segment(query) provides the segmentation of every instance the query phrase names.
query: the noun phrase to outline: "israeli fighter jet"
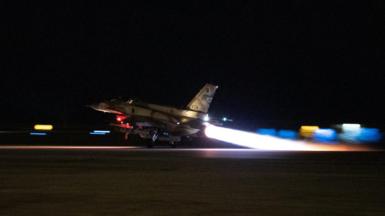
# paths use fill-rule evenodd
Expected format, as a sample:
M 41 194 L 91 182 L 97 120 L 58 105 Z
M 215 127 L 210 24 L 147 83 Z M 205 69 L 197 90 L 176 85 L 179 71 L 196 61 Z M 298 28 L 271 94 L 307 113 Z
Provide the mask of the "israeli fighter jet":
M 142 138 L 148 140 L 148 147 L 152 147 L 157 141 L 168 141 L 174 148 L 177 143 L 181 141 L 182 137 L 189 137 L 198 134 L 204 127 L 204 123 L 209 120 L 208 111 L 218 86 L 210 84 L 206 84 L 190 102 L 185 109 L 180 109 L 172 107 L 142 102 L 135 100 L 126 100 L 114 99 L 89 106 L 94 110 L 102 112 L 116 115 L 115 122 L 110 125 L 117 127 L 119 131 L 125 134 L 125 139 L 128 139 L 129 134 L 134 134 L 138 135 Z

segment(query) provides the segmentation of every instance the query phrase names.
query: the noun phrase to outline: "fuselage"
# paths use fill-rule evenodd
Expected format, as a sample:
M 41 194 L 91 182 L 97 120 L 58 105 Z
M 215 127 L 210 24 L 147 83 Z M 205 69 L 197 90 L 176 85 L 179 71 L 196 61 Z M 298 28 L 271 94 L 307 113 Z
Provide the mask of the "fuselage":
M 103 102 L 92 106 L 93 109 L 107 113 L 127 116 L 132 124 L 140 126 L 144 126 L 158 128 L 178 136 L 186 136 L 194 134 L 200 131 L 203 120 L 206 114 L 190 110 L 178 109 L 173 107 L 154 104 L 143 103 L 130 101 L 110 101 L 106 102 Z

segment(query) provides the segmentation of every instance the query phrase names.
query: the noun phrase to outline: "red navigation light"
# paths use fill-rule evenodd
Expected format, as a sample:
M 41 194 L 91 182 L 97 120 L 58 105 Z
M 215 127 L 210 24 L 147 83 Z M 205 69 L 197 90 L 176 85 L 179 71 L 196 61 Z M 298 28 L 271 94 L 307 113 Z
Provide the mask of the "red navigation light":
M 127 120 L 127 117 L 122 115 L 117 115 L 116 118 L 117 123 L 118 122 L 123 122 L 126 118 Z

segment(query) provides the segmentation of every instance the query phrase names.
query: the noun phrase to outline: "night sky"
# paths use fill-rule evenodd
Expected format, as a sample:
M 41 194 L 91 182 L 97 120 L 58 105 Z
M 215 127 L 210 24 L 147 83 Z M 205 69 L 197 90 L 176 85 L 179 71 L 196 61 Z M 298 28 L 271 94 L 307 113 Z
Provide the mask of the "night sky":
M 51 122 L 63 127 L 86 125 L 103 122 L 105 116 L 89 109 L 85 105 L 116 97 L 135 98 L 154 103 L 183 107 L 207 81 L 220 86 L 211 108 L 212 115 L 233 117 L 237 126 L 250 128 L 263 126 L 292 127 L 302 123 L 326 125 L 343 122 L 359 122 L 371 126 L 383 127 L 384 117 L 383 93 L 384 71 L 385 6 L 383 1 L 361 2 L 347 1 L 319 4 L 307 1 L 249 1 L 189 3 L 182 1 L 175 3 L 140 4 L 127 1 L 123 3 L 99 3 L 95 1 L 68 3 L 56 2 L 48 4 L 28 3 L 1 3 L 1 34 L 0 127 L 30 125 L 36 122 Z

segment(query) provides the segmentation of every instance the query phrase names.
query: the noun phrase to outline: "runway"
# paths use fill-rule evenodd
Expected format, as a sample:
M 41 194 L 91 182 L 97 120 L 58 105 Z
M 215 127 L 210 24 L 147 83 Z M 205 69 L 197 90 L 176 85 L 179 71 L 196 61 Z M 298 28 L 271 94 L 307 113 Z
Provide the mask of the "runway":
M 86 151 L 91 152 L 100 152 L 111 153 L 115 152 L 124 153 L 128 156 L 143 153 L 154 154 L 152 153 L 175 154 L 184 155 L 188 157 L 217 158 L 247 158 L 251 159 L 255 158 L 278 158 L 289 157 L 299 155 L 312 155 L 308 151 L 307 153 L 300 151 L 270 151 L 245 148 L 182 148 L 171 148 L 160 146 L 153 148 L 147 148 L 139 146 L 96 146 L 86 145 L 84 146 L 78 145 L 6 145 L 0 145 L 0 150 L 9 150 L 25 152 L 32 151 L 50 151 L 53 153 L 73 152 L 75 151 L 82 152 Z M 344 151 L 345 152 L 378 152 L 381 150 L 377 150 L 365 148 L 358 148 Z M 341 152 L 338 148 L 336 151 L 328 152 L 331 153 Z M 323 150 L 317 153 L 325 152 Z M 315 153 L 318 151 L 312 151 L 311 152 Z
M 139 147 L 109 146 L 54 146 L 2 145 L 0 149 L 0 215 L 385 215 L 384 199 L 385 187 L 383 183 L 385 179 L 385 154 L 381 152 L 276 152 L 245 149 L 165 148 L 148 149 Z

